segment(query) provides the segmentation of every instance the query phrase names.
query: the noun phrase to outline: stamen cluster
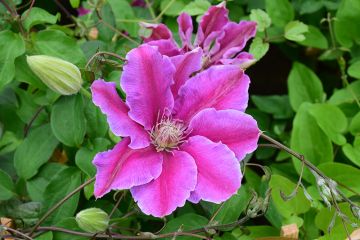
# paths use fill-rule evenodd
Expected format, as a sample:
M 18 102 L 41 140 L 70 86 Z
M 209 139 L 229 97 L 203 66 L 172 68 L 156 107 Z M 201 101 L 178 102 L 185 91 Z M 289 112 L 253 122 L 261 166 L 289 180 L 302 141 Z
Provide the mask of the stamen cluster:
M 167 151 L 169 152 L 174 149 L 178 148 L 178 145 L 182 143 L 185 139 L 187 134 L 185 133 L 187 128 L 183 122 L 179 120 L 174 120 L 170 117 L 163 117 L 152 129 L 150 133 L 151 142 L 156 148 L 157 152 L 163 151 Z

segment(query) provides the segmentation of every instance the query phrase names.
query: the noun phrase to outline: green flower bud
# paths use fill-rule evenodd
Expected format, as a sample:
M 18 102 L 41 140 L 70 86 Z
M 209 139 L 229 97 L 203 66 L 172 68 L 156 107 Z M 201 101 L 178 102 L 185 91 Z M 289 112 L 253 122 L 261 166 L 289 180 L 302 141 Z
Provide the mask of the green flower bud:
M 80 228 L 87 232 L 94 233 L 103 232 L 108 228 L 109 224 L 109 217 L 107 213 L 102 210 L 98 208 L 89 208 L 84 210 L 83 210 L 78 213 L 75 218 L 77 223 Z
M 43 55 L 35 55 L 33 56 L 27 56 L 27 62 L 32 71 L 41 79 L 44 84 L 54 91 L 63 95 L 67 95 L 76 94 L 80 89 L 83 82 L 81 76 L 80 70 L 73 64 L 69 62 L 63 60 L 59 58 Z

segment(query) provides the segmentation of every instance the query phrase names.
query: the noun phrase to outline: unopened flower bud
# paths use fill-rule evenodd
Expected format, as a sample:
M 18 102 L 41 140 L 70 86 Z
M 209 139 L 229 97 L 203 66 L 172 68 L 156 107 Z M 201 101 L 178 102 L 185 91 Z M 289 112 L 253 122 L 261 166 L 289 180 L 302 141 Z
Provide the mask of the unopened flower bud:
M 87 232 L 94 233 L 103 232 L 108 228 L 109 224 L 109 217 L 107 213 L 102 210 L 98 208 L 89 208 L 79 212 L 76 216 L 76 221 L 79 227 L 85 231 Z
M 81 89 L 82 81 L 80 70 L 73 64 L 69 62 L 63 60 L 59 58 L 43 55 L 36 55 L 32 56 L 27 56 L 27 62 L 32 71 L 41 79 L 44 84 L 54 91 L 63 95 L 68 95 L 75 94 Z

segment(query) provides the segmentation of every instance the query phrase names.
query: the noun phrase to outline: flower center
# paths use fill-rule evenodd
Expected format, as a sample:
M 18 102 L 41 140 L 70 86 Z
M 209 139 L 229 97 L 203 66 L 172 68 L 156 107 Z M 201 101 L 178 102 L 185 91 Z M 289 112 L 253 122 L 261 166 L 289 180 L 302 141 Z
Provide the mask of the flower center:
M 161 121 L 155 125 L 152 129 L 150 133 L 152 143 L 155 147 L 158 152 L 163 151 L 170 151 L 177 148 L 179 144 L 183 142 L 187 135 L 186 132 L 187 128 L 182 122 L 178 120 L 174 120 L 169 117 L 161 118 Z

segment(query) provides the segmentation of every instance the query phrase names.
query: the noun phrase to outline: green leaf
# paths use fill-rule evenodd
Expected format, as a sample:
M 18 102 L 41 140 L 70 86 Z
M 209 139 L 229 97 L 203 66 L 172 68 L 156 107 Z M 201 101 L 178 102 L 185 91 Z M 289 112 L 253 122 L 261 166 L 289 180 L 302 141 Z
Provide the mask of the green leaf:
M 323 131 L 319 126 L 313 116 L 309 113 L 309 109 L 311 109 L 312 105 L 307 103 L 305 103 L 300 106 L 293 122 L 293 127 L 291 137 L 291 148 L 296 151 L 305 156 L 305 158 L 311 162 L 315 165 L 322 163 L 329 162 L 333 162 L 333 146 L 329 138 Z M 313 179 L 312 175 L 309 171 L 305 169 L 304 171 L 303 178 L 309 182 Z M 293 161 L 294 165 L 299 173 L 301 169 L 301 164 L 299 160 L 293 157 Z
M 25 52 L 25 45 L 23 40 L 20 35 L 7 30 L 0 32 L 0 92 L 4 87 L 4 86 L 11 82 L 15 75 L 15 66 L 14 62 L 17 57 L 21 55 Z
M 0 201 L 3 201 L 11 199 L 14 195 L 14 191 L 15 187 L 13 182 L 10 176 L 4 171 L 0 169 Z
M 334 162 L 335 163 L 325 163 L 318 166 L 319 169 L 327 176 L 340 183 L 345 186 L 350 188 L 356 192 L 360 192 L 360 184 L 359 186 L 360 179 L 360 172 L 359 168 L 356 168 L 352 166 L 346 164 Z M 345 188 L 340 185 L 339 188 L 344 194 L 348 197 L 355 195 L 357 195 Z
M 324 103 L 325 104 L 316 104 L 312 105 L 309 109 L 309 113 L 314 117 L 319 126 L 330 139 L 335 143 L 339 145 L 344 145 L 346 142 L 346 138 L 342 135 L 347 129 L 347 119 L 344 113 L 336 106 Z
M 106 116 L 102 113 L 100 109 L 94 105 L 92 101 L 88 101 L 88 102 L 85 108 L 85 114 L 87 122 L 87 132 L 91 138 L 99 137 L 104 137 L 108 130 L 108 126 Z
M 266 11 L 269 15 L 274 25 L 280 27 L 284 27 L 286 24 L 294 19 L 294 10 L 291 4 L 288 0 L 265 0 L 266 7 Z
M 289 98 L 287 95 L 282 95 L 262 96 L 252 95 L 251 98 L 254 103 L 258 109 L 266 113 L 272 114 L 276 119 L 287 119 L 293 116 L 293 111 L 290 105 Z
M 93 14 L 92 17 L 94 22 L 100 22 L 97 24 L 97 28 L 99 31 L 98 39 L 105 42 L 110 43 L 113 38 L 115 34 L 112 28 L 111 27 L 115 28 L 116 24 L 116 20 L 113 12 L 111 7 L 109 3 L 105 3 L 102 7 L 100 12 L 102 19 L 102 21 L 98 18 L 97 14 Z M 106 25 L 101 22 L 103 21 L 107 23 Z
M 330 233 L 328 232 L 328 228 L 331 221 L 335 213 L 335 208 L 331 208 L 330 210 L 327 208 L 322 208 L 318 213 L 315 218 L 315 223 L 318 228 L 324 232 L 325 236 L 324 237 L 326 238 L 320 238 L 323 239 L 346 239 L 347 237 L 345 228 L 341 219 L 338 215 L 337 217 L 336 215 L 335 224 Z M 339 207 L 339 208 L 345 215 L 349 217 L 349 222 L 345 221 L 346 227 L 350 233 L 354 230 L 352 226 L 351 227 L 351 223 L 355 223 L 360 224 L 360 221 L 355 219 L 355 218 L 351 212 L 348 203 L 338 203 Z
M 217 223 L 223 224 L 230 223 L 236 221 L 240 216 L 247 206 L 250 199 L 250 195 L 245 185 L 242 185 L 240 189 L 238 190 L 237 194 L 234 195 L 228 200 L 223 204 L 223 206 L 217 215 L 214 219 Z M 221 205 L 217 205 L 217 209 L 219 206 Z
M 348 74 L 352 77 L 359 79 L 360 79 L 360 61 L 357 61 L 355 62 L 349 66 L 348 70 Z
M 109 0 L 107 1 L 110 5 L 113 13 L 115 18 L 116 18 L 116 25 L 119 29 L 127 31 L 130 35 L 136 37 L 138 33 L 139 29 L 139 26 L 137 22 L 131 22 L 133 23 L 125 22 L 120 21 L 122 20 L 131 19 L 136 19 L 136 17 L 132 7 L 130 5 L 127 0 Z
M 356 136 L 353 145 L 349 144 L 350 143 L 345 144 L 342 148 L 342 150 L 347 158 L 353 162 L 353 163 L 359 167 L 360 167 L 360 136 Z
M 358 112 L 352 119 L 350 123 L 349 130 L 350 131 L 352 135 L 357 136 L 355 135 L 360 135 L 360 112 Z
M 17 89 L 16 90 L 17 96 L 19 100 L 19 106 L 16 110 L 17 115 L 18 115 L 23 122 L 26 123 L 30 122 L 36 112 L 38 112 L 40 108 L 40 106 L 35 103 L 34 102 L 34 96 L 28 91 L 23 90 L 19 88 Z M 41 110 L 38 114 L 37 118 L 33 121 L 32 126 L 37 126 L 41 124 L 48 119 L 48 115 L 45 110 Z
M 257 239 L 263 237 L 275 236 L 279 236 L 280 234 L 279 230 L 272 226 L 259 225 L 257 226 L 247 226 L 246 229 L 239 228 L 235 229 L 232 233 L 236 238 L 238 240 L 252 240 Z M 276 240 L 276 238 L 271 239 L 271 238 L 267 240 Z M 262 240 L 266 240 L 266 237 L 265 239 Z
M 211 5 L 208 0 L 195 0 L 186 5 L 184 9 L 182 11 L 187 13 L 191 16 L 196 16 L 204 14 L 208 9 Z
M 184 8 L 185 8 L 186 4 L 183 0 L 162 0 L 160 4 L 160 7 L 161 11 L 165 11 L 164 14 L 168 16 L 178 16 Z
M 22 140 L 18 138 L 18 136 L 14 133 L 10 131 L 5 131 L 5 133 L 3 133 L 1 138 L 0 139 L 0 155 L 5 155 L 5 154 L 13 151 L 21 144 Z
M 57 224 L 56 222 L 56 227 L 59 227 L 75 231 L 82 232 L 82 229 L 79 228 L 77 224 L 75 219 L 73 218 L 67 217 L 69 218 L 65 218 L 61 219 Z M 90 238 L 86 237 L 78 236 L 61 232 L 54 232 L 53 235 L 53 240 L 69 240 L 67 239 L 76 240 L 87 240 Z
M 294 41 L 300 42 L 305 40 L 305 33 L 308 32 L 308 26 L 305 24 L 299 21 L 291 21 L 285 26 L 285 30 L 284 37 L 289 40 Z
M 68 194 L 78 187 L 81 183 L 81 174 L 76 168 L 70 167 L 60 172 L 56 177 L 52 179 L 48 186 L 46 188 L 44 192 L 43 212 L 45 212 Z M 67 217 L 73 216 L 77 208 L 78 203 L 79 199 L 79 192 L 69 199 L 62 205 L 48 218 L 46 222 L 49 223 L 54 224 Z
M 75 39 L 68 36 L 64 33 L 60 31 L 56 30 L 43 30 L 34 35 L 33 36 L 34 47 L 38 54 L 53 56 L 57 57 L 70 62 L 76 65 L 84 66 L 86 62 L 85 57 L 81 49 L 77 44 Z
M 19 177 L 26 179 L 33 177 L 37 173 L 39 168 L 45 163 L 46 163 L 52 154 L 58 143 L 57 139 L 53 135 L 49 124 L 46 124 L 33 130 L 31 130 L 29 134 L 22 144 L 17 148 L 14 157 L 14 166 Z
M 295 214 L 295 215 L 307 212 L 310 208 L 310 202 L 305 196 L 302 190 L 299 190 L 295 197 L 290 200 L 286 201 L 283 200 L 280 194 L 280 190 L 281 191 L 288 195 L 293 191 L 296 185 L 292 182 L 286 178 L 279 175 L 272 175 L 269 185 L 272 189 L 271 196 L 277 210 L 280 214 L 286 218 L 288 218 Z
M 58 173 L 67 168 L 69 167 L 63 164 L 49 162 L 42 166 L 39 172 L 40 173 L 26 182 L 26 188 L 28 193 L 30 197 L 33 201 L 43 202 L 44 200 L 44 192 L 47 186 L 52 179 L 57 176 Z
M 29 31 L 33 26 L 46 23 L 53 24 L 55 24 L 58 19 L 59 15 L 53 15 L 49 13 L 45 10 L 41 8 L 36 7 L 32 7 L 34 8 L 27 10 L 22 14 L 21 18 L 23 22 L 24 27 L 26 31 Z
M 47 89 L 47 88 L 44 84 L 32 71 L 29 67 L 26 61 L 26 56 L 24 55 L 20 57 L 18 57 L 15 61 L 15 66 L 16 70 L 15 75 L 15 79 L 20 82 L 24 82 L 29 84 L 34 87 L 41 89 Z
M 257 60 L 259 60 L 268 52 L 269 48 L 269 44 L 268 42 L 264 42 L 262 38 L 258 37 L 255 37 L 252 42 L 250 46 L 249 53 L 253 55 L 253 57 Z
M 337 41 L 343 46 L 349 48 L 355 43 L 360 44 L 360 29 L 357 23 L 360 23 L 360 1 L 356 0 L 343 0 L 340 5 L 336 14 L 336 21 L 334 21 L 334 30 Z
M 313 71 L 304 65 L 295 61 L 288 77 L 288 88 L 291 107 L 296 111 L 297 111 L 302 103 L 306 102 L 310 102 L 315 103 L 323 101 L 325 95 L 322 84 L 320 80 Z
M 55 136 L 60 141 L 66 145 L 71 146 L 79 146 L 83 141 L 86 131 L 86 120 L 84 114 L 84 109 L 82 96 L 79 93 L 78 95 L 68 96 L 64 96 L 58 101 L 54 104 L 51 115 L 51 127 Z
M 12 214 L 15 218 L 20 219 L 25 226 L 32 226 L 39 220 L 41 205 L 41 203 L 37 202 L 26 202 L 28 203 L 24 203 L 17 206 L 15 210 Z
M 185 231 L 190 230 L 206 226 L 209 220 L 203 216 L 192 213 L 188 213 L 173 219 L 168 222 L 165 226 L 161 233 L 164 233 L 175 232 L 181 229 L 183 231 Z M 181 239 L 186 240 L 190 240 L 194 238 L 190 237 L 181 237 Z M 171 238 L 166 238 L 169 239 Z
M 299 41 L 297 42 L 301 45 L 322 49 L 327 49 L 328 47 L 328 42 L 326 38 L 321 32 L 319 29 L 311 25 L 308 25 L 308 30 L 305 34 L 304 32 L 305 39 L 303 41 Z
M 360 80 L 353 82 L 344 88 L 335 91 L 328 101 L 331 104 L 335 105 L 339 105 L 345 103 L 351 103 L 355 102 L 356 98 L 359 102 L 360 96 Z
M 250 20 L 253 21 L 257 22 L 257 31 L 262 32 L 271 25 L 271 20 L 268 14 L 264 11 L 260 9 L 252 9 L 251 12 L 250 16 Z
M 70 0 L 70 4 L 72 8 L 78 8 L 80 5 L 80 0 Z
M 36 240 L 52 240 L 53 238 L 53 234 L 50 230 L 49 232 L 46 232 L 42 234 L 35 238 L 33 239 Z
M 98 138 L 94 139 L 94 144 L 88 147 L 84 147 L 80 148 L 76 154 L 75 159 L 76 165 L 85 173 L 90 177 L 92 177 L 95 175 L 96 171 L 95 167 L 92 163 L 92 161 L 95 155 L 100 152 L 106 150 L 109 146 L 111 144 L 110 141 L 104 138 Z
M 301 4 L 300 9 L 300 14 L 310 14 L 315 12 L 321 9 L 324 5 L 322 1 L 314 0 L 306 0 Z

